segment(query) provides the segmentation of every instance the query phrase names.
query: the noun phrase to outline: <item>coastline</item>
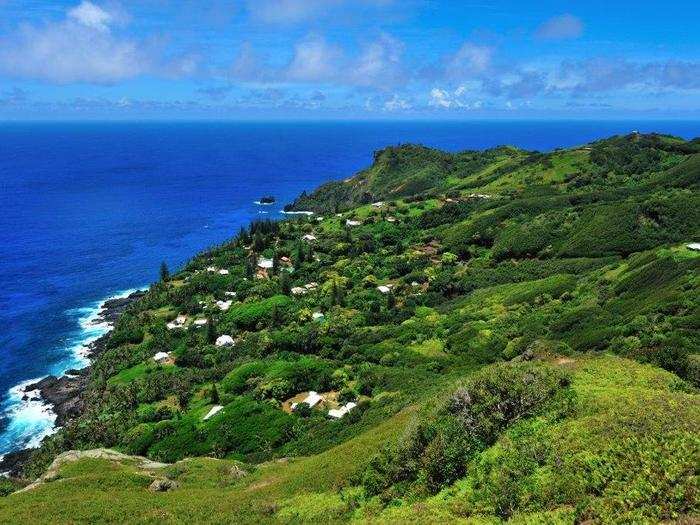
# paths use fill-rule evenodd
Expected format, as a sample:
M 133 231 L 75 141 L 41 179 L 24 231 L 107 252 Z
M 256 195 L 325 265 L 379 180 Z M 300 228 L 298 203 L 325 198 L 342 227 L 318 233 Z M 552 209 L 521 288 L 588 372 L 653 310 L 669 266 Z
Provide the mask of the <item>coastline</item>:
M 22 382 L 10 389 L 10 396 L 18 402 L 14 408 L 17 413 L 31 413 L 43 427 L 27 444 L 25 448 L 11 451 L 0 456 L 0 473 L 15 477 L 44 438 L 54 433 L 72 419 L 80 415 L 84 407 L 82 395 L 89 382 L 92 360 L 106 350 L 107 341 L 116 321 L 127 307 L 145 295 L 146 291 L 142 289 L 130 289 L 97 302 L 93 306 L 84 308 L 87 314 L 78 320 L 84 336 L 72 349 L 79 366 L 39 378 L 30 379 Z

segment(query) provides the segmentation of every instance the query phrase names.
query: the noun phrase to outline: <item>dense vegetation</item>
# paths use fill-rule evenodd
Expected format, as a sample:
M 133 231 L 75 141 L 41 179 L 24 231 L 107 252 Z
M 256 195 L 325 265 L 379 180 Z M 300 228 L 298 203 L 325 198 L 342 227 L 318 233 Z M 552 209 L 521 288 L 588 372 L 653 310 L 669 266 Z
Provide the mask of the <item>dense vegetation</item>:
M 36 477 L 61 450 L 107 447 L 173 464 L 165 474 L 181 487 L 157 496 L 145 490 L 153 475 L 131 465 L 90 459 L 63 468 L 62 479 L 0 501 L 0 518 L 43 516 L 47 522 L 133 519 L 140 512 L 146 521 L 327 522 L 358 520 L 384 522 L 655 522 L 699 517 L 700 406 L 696 389 L 700 384 L 700 253 L 685 246 L 700 239 L 700 143 L 665 136 L 633 134 L 545 154 L 507 147 L 451 154 L 417 146 L 396 146 L 377 152 L 373 166 L 346 181 L 330 183 L 296 200 L 291 209 L 315 212 L 283 222 L 256 221 L 230 241 L 197 256 L 176 274 L 161 268 L 161 280 L 119 319 L 106 351 L 94 363 L 85 413 L 43 443 L 26 472 Z M 340 419 L 328 418 L 328 411 L 352 402 L 357 404 Z M 312 390 L 325 399 L 313 408 L 302 402 Z M 117 505 L 98 488 L 106 484 L 119 496 Z M 158 364 L 152 357 L 161 351 L 169 356 Z M 206 419 L 214 405 L 224 408 Z

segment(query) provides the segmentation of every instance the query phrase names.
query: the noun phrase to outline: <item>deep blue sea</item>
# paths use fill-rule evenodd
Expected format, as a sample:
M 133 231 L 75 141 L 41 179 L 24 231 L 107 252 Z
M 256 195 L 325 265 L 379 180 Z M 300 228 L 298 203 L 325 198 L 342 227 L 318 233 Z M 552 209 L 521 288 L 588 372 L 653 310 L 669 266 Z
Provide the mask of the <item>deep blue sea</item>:
M 689 138 L 700 135 L 700 122 L 513 122 L 230 123 L 0 123 L 0 454 L 35 444 L 53 429 L 53 413 L 39 401 L 22 401 L 21 385 L 86 363 L 80 352 L 84 344 L 104 332 L 105 327 L 91 323 L 102 300 L 154 282 L 163 259 L 175 270 L 198 251 L 232 237 L 240 227 L 256 217 L 281 218 L 280 208 L 300 193 L 331 179 L 345 178 L 371 163 L 373 151 L 389 144 L 413 142 L 455 151 L 511 144 L 530 149 L 545 150 L 584 143 L 594 139 L 633 130 L 666 132 Z M 270 193 L 279 199 L 275 206 L 259 207 L 253 202 Z

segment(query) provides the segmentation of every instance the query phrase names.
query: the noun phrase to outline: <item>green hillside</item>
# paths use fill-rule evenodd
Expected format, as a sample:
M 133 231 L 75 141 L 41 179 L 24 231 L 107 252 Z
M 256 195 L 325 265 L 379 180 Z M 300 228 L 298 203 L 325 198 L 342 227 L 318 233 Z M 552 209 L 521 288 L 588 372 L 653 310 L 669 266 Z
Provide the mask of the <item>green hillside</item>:
M 451 154 L 413 145 L 391 147 L 376 153 L 373 165 L 346 181 L 332 182 L 301 196 L 289 209 L 315 212 L 281 222 L 257 221 L 226 243 L 194 257 L 181 271 L 154 286 L 120 318 L 104 353 L 94 362 L 84 413 L 46 440 L 25 470 L 27 481 L 41 476 L 61 451 L 109 448 L 134 457 L 75 457 L 54 469 L 40 485 L 10 495 L 28 481 L 7 482 L 0 503 L 0 522 L 61 523 L 132 522 L 169 523 L 333 523 L 337 522 L 418 523 L 656 523 L 700 519 L 698 468 L 700 453 L 700 252 L 687 245 L 700 240 L 700 142 L 665 136 L 635 134 L 544 154 L 507 147 Z M 312 390 L 323 398 L 312 407 L 303 402 Z M 170 490 L 148 490 L 157 479 Z M 159 351 L 168 355 L 160 364 L 152 359 Z M 135 456 L 168 464 L 153 466 Z

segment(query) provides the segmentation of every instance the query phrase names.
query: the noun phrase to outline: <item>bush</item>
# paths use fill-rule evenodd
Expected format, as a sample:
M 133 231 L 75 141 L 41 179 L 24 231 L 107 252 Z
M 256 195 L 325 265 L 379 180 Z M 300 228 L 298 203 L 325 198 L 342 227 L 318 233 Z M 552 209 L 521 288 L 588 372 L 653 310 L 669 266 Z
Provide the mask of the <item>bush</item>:
M 568 379 L 560 372 L 546 366 L 529 363 L 505 363 L 491 366 L 475 374 L 465 386 L 455 391 L 445 404 L 433 415 L 424 418 L 402 443 L 394 448 L 387 448 L 372 460 L 362 477 L 363 486 L 369 495 L 385 494 L 390 495 L 392 486 L 398 485 L 397 492 L 403 491 L 406 485 L 417 483 L 425 490 L 434 493 L 465 475 L 469 459 L 495 442 L 500 433 L 513 422 L 534 415 L 545 408 L 562 389 L 568 385 Z

